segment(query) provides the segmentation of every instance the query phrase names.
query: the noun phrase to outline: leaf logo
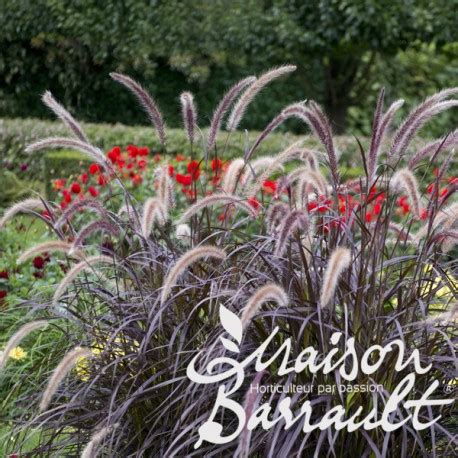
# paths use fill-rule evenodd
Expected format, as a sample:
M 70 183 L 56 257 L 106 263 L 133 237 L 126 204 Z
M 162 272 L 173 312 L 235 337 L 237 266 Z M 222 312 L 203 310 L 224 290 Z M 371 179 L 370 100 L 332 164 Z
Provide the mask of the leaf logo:
M 242 337 L 242 332 L 243 328 L 242 323 L 238 316 L 222 305 L 220 305 L 220 320 L 223 327 L 230 336 L 236 340 L 239 345 L 240 345 Z M 231 341 L 221 336 L 220 339 L 226 349 L 235 353 L 239 353 L 239 349 L 238 345 Z

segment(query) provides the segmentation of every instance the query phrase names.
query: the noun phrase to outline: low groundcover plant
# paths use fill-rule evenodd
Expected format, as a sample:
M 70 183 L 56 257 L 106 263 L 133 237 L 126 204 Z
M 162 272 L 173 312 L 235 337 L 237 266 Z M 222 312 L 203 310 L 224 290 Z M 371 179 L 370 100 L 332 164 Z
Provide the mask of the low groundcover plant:
M 447 89 L 428 98 L 410 113 L 391 136 L 396 114 L 403 102 L 398 99 L 385 110 L 382 90 L 375 111 L 370 145 L 358 145 L 365 175 L 348 181 L 339 171 L 339 152 L 335 147 L 330 123 L 318 104 L 312 101 L 293 103 L 276 116 L 251 146 L 247 144 L 244 156 L 227 163 L 216 182 L 201 180 L 199 169 L 221 170 L 231 141 L 249 108 L 250 102 L 267 84 L 295 70 L 295 66 L 283 66 L 256 77 L 245 78 L 230 89 L 215 110 L 208 133 L 199 129 L 197 109 L 191 93 L 181 94 L 183 121 L 189 140 L 190 167 L 178 179 L 165 162 L 158 163 L 148 198 L 139 202 L 126 186 L 117 160 L 123 160 L 117 148 L 108 158 L 91 144 L 76 120 L 47 92 L 43 100 L 69 128 L 75 137 L 47 138 L 29 146 L 30 152 L 55 147 L 73 148 L 88 155 L 107 180 L 103 199 L 96 191 L 62 205 L 37 198 L 19 202 L 5 212 L 0 224 L 4 226 L 18 213 L 31 213 L 42 219 L 55 234 L 57 243 L 34 248 L 20 258 L 23 263 L 43 251 L 68 260 L 69 267 L 50 300 L 30 310 L 31 322 L 19 328 L 6 348 L 27 347 L 22 341 L 57 326 L 65 336 L 60 361 L 50 361 L 34 397 L 17 401 L 27 405 L 26 412 L 13 419 L 16 426 L 9 441 L 10 453 L 28 453 L 32 456 L 228 456 L 235 453 L 239 456 L 451 456 L 456 445 L 452 432 L 456 420 L 449 402 L 419 410 L 419 419 L 430 426 L 418 430 L 407 420 L 408 411 L 399 407 L 389 418 L 400 426 L 392 431 L 381 429 L 314 429 L 304 433 L 302 423 L 275 422 L 268 428 L 244 428 L 239 436 L 224 444 L 199 440 L 209 416 L 223 428 L 217 434 L 229 435 L 239 427 L 230 408 L 211 413 L 219 390 L 217 384 L 196 384 L 188 378 L 187 367 L 199 355 L 198 373 L 213 359 L 242 361 L 271 337 L 262 357 L 272 362 L 260 371 L 247 365 L 241 387 L 233 396 L 249 417 L 261 403 L 272 405 L 271 419 L 278 415 L 278 406 L 286 395 L 280 390 L 251 390 L 251 386 L 302 386 L 311 388 L 291 395 L 289 406 L 295 412 L 308 400 L 314 406 L 309 421 L 316 424 L 332 408 L 342 405 L 346 416 L 367 415 L 376 407 L 381 413 L 393 391 L 410 371 L 414 361 L 429 370 L 415 372 L 415 386 L 407 399 L 418 399 L 437 379 L 445 388 L 454 382 L 456 362 L 452 341 L 456 328 L 455 244 L 458 234 L 458 205 L 454 199 L 456 179 L 442 185 L 450 170 L 458 137 L 456 131 L 414 150 L 411 141 L 431 117 L 457 105 L 455 89 Z M 293 361 L 308 347 L 315 349 L 317 362 L 334 350 L 335 360 L 342 357 L 349 341 L 360 358 L 372 345 L 380 349 L 395 341 L 402 342 L 408 364 L 396 364 L 396 352 L 387 354 L 370 376 L 359 370 L 351 382 L 355 386 L 379 386 L 380 390 L 313 391 L 311 387 L 334 387 L 346 383 L 339 370 L 317 371 L 306 365 L 298 372 L 283 372 L 275 353 L 289 341 L 289 359 Z M 268 157 L 256 157 L 256 150 L 269 134 L 291 117 L 304 123 L 320 141 L 321 149 L 304 149 L 300 141 Z M 111 74 L 112 78 L 130 90 L 143 106 L 163 146 L 162 156 L 167 157 L 167 130 L 156 102 L 139 84 L 125 75 Z M 185 209 L 176 206 L 174 180 L 192 194 Z M 2 357 L 2 372 L 9 370 L 7 351 Z M 215 374 L 226 371 L 224 362 L 212 368 Z M 433 175 L 435 180 L 426 190 L 424 177 Z M 226 117 L 228 134 L 220 132 Z M 378 361 L 377 351 L 370 357 L 372 365 Z M 432 398 L 448 397 L 438 390 Z M 351 360 L 342 364 L 350 371 Z

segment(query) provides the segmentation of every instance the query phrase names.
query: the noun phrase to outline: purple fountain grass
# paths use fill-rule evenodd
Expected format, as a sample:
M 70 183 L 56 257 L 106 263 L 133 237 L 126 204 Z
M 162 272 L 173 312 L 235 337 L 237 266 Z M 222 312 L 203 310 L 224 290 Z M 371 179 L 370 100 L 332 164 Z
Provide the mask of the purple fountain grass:
M 5 210 L 0 220 L 0 230 L 4 227 L 7 222 L 16 215 L 20 213 L 31 213 L 37 210 L 46 210 L 46 207 L 41 199 L 28 198 L 14 204 Z
M 380 132 L 380 126 L 382 118 L 383 112 L 385 92 L 385 88 L 382 88 L 379 94 L 373 119 L 372 126 L 371 140 L 367 160 L 366 158 L 368 172 L 369 182 L 372 183 L 374 178 L 377 162 L 378 152 L 376 147 L 377 143 L 378 136 Z
M 119 227 L 110 222 L 106 220 L 97 220 L 89 223 L 85 226 L 78 232 L 69 252 L 70 255 L 73 255 L 79 251 L 84 245 L 86 239 L 96 232 L 103 231 L 112 235 L 115 236 L 119 234 Z
M 155 222 L 162 226 L 166 223 L 168 216 L 166 209 L 162 202 L 157 198 L 148 198 L 145 203 L 143 207 L 141 225 L 141 230 L 143 237 L 148 238 L 152 230 L 153 226 Z
M 92 350 L 86 348 L 76 347 L 65 355 L 65 356 L 55 369 L 48 383 L 41 400 L 39 408 L 40 413 L 47 410 L 52 399 L 58 389 L 60 384 L 73 368 L 80 359 L 85 358 L 89 358 L 93 356 Z
M 271 234 L 275 233 L 278 229 L 279 225 L 283 222 L 285 217 L 289 214 L 290 210 L 287 204 L 279 202 L 269 206 L 266 213 L 265 219 L 268 233 Z
M 81 455 L 81 458 L 95 458 L 97 455 L 97 449 L 101 444 L 105 438 L 109 436 L 118 426 L 118 424 L 114 424 L 100 429 L 91 436 L 90 440 L 84 449 Z
M 79 211 L 83 209 L 87 209 L 92 210 L 99 214 L 101 217 L 105 217 L 107 214 L 107 212 L 103 205 L 97 200 L 93 198 L 86 198 L 82 199 L 76 200 L 69 205 L 65 210 L 56 222 L 55 221 L 54 227 L 58 229 L 64 224 L 69 222 L 72 217 Z
M 227 129 L 231 131 L 235 130 L 239 125 L 248 106 L 260 91 L 266 87 L 272 81 L 290 73 L 296 70 L 296 66 L 292 65 L 288 65 L 276 68 L 275 68 L 263 74 L 251 85 L 250 85 L 240 97 L 230 114 L 227 124 Z
M 222 180 L 221 187 L 224 192 L 228 194 L 234 194 L 242 176 L 246 163 L 242 158 L 237 158 L 232 160 Z
M 401 169 L 393 175 L 391 182 L 391 186 L 395 189 L 403 189 L 407 193 L 409 201 L 412 207 L 414 215 L 417 219 L 421 219 L 421 205 L 420 194 L 418 189 L 418 185 L 415 177 L 410 170 L 406 169 Z
M 87 143 L 89 143 L 88 139 L 81 126 L 65 108 L 59 103 L 55 100 L 50 91 L 45 91 L 42 97 L 43 103 L 51 109 L 57 117 L 63 121 L 65 125 L 69 128 L 80 141 Z
M 456 130 L 441 138 L 427 144 L 421 149 L 411 156 L 408 163 L 408 167 L 411 171 L 417 166 L 420 161 L 424 159 L 433 155 L 433 153 L 435 157 L 439 152 L 449 150 L 458 146 L 458 130 Z
M 123 85 L 135 95 L 147 114 L 149 118 L 156 130 L 162 146 L 165 147 L 166 138 L 165 131 L 165 126 L 162 115 L 155 101 L 145 89 L 141 85 L 131 78 L 125 75 L 117 73 L 110 73 L 111 78 Z
M 351 253 L 349 249 L 341 247 L 337 247 L 331 254 L 324 275 L 321 289 L 320 302 L 320 307 L 323 308 L 327 307 L 331 301 L 335 293 L 340 276 L 351 264 Z
M 288 240 L 292 237 L 296 230 L 300 230 L 302 233 L 306 233 L 310 226 L 310 222 L 306 214 L 302 211 L 292 211 L 285 219 L 280 229 L 278 238 L 276 241 L 274 255 L 278 257 L 281 257 L 286 249 Z
M 289 300 L 288 295 L 281 286 L 273 283 L 269 283 L 257 289 L 249 299 L 246 304 L 242 312 L 241 321 L 244 328 L 246 328 L 260 308 L 265 302 L 276 302 L 279 306 L 284 307 L 288 306 Z
M 256 211 L 246 202 L 239 197 L 234 195 L 225 194 L 221 193 L 222 194 L 214 194 L 206 197 L 199 200 L 187 209 L 180 217 L 176 224 L 182 224 L 189 220 L 190 218 L 204 208 L 215 205 L 233 205 L 243 210 L 248 213 L 253 217 L 257 216 L 256 215 Z
M 188 137 L 189 142 L 194 145 L 195 139 L 195 133 L 197 126 L 197 111 L 192 93 L 188 92 L 183 92 L 180 97 L 180 101 L 182 110 L 182 114 L 183 124 Z
M 207 146 L 207 151 L 213 149 L 216 143 L 216 138 L 219 130 L 220 130 L 223 119 L 225 115 L 235 100 L 246 87 L 253 84 L 256 80 L 256 77 L 251 76 L 241 80 L 232 87 L 224 96 L 216 108 L 211 121 L 208 135 Z
M 31 247 L 21 254 L 17 260 L 17 264 L 21 264 L 35 256 L 42 254 L 46 252 L 61 252 L 74 257 L 79 258 L 83 254 L 73 250 L 73 245 L 68 242 L 57 240 L 59 241 L 47 241 Z
M 200 246 L 192 249 L 183 254 L 169 272 L 166 277 L 163 283 L 161 295 L 161 303 L 164 303 L 170 294 L 173 287 L 184 272 L 190 265 L 203 258 L 212 258 L 222 260 L 226 259 L 226 253 L 221 249 L 211 246 L 205 245 L 207 246 Z

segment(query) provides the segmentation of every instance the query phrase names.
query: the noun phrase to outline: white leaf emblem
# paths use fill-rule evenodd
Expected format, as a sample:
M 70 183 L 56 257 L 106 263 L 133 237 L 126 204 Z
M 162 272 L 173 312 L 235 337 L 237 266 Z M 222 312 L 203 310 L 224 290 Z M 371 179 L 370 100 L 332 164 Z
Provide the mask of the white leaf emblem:
M 233 337 L 240 345 L 242 337 L 242 323 L 240 319 L 232 312 L 222 305 L 220 305 L 220 316 L 221 324 L 231 337 Z
M 238 346 L 234 342 L 223 337 L 220 337 L 220 339 L 225 348 L 230 351 L 237 353 L 240 351 Z

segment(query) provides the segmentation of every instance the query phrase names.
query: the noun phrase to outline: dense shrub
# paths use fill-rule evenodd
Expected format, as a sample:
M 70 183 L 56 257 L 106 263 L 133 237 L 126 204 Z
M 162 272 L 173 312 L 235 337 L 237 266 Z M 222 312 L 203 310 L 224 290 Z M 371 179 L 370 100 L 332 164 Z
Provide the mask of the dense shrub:
M 176 216 L 169 169 L 159 165 L 148 199 L 138 202 L 127 189 L 118 171 L 119 152 L 106 156 L 92 145 L 76 138 L 45 139 L 29 146 L 30 152 L 69 144 L 84 152 L 112 178 L 104 200 L 80 199 L 64 210 L 39 200 L 22 202 L 7 211 L 0 224 L 7 224 L 16 213 L 36 211 L 55 233 L 55 243 L 22 254 L 23 258 L 52 246 L 58 255 L 67 258 L 71 269 L 56 289 L 52 300 L 36 306 L 30 318 L 48 320 L 48 328 L 64 329 L 67 344 L 58 349 L 63 358 L 53 374 L 36 381 L 37 397 L 25 395 L 18 400 L 29 409 L 14 420 L 19 424 L 8 446 L 11 453 L 24 451 L 24 435 L 34 435 L 33 454 L 74 456 L 90 445 L 109 456 L 303 455 L 406 456 L 449 456 L 456 442 L 450 432 L 454 422 L 450 405 L 421 411 L 423 422 L 441 413 L 440 425 L 434 422 L 427 430 L 413 430 L 407 422 L 391 432 L 359 429 L 353 432 L 316 429 L 304 436 L 301 421 L 286 430 L 282 421 L 265 430 L 243 431 L 238 442 L 219 445 L 205 443 L 195 451 L 201 425 L 209 418 L 218 388 L 214 385 L 196 385 L 187 378 L 186 367 L 199 352 L 206 362 L 220 356 L 247 357 L 278 326 L 274 344 L 265 348 L 264 361 L 292 338 L 290 362 L 308 345 L 327 355 L 332 332 L 345 333 L 334 346 L 343 355 L 347 341 L 353 337 L 358 357 L 371 345 L 384 346 L 398 338 L 405 342 L 407 359 L 419 350 L 422 367 L 432 363 L 431 370 L 416 375 L 414 399 L 437 379 L 445 385 L 453 380 L 456 361 L 450 342 L 456 322 L 456 261 L 454 249 L 457 237 L 456 180 L 442 187 L 457 139 L 454 133 L 425 148 L 412 148 L 411 141 L 421 124 L 442 108 L 455 105 L 452 89 L 428 99 L 408 116 L 391 140 L 385 141 L 397 104 L 385 110 L 383 90 L 378 100 L 369 147 L 355 146 L 365 173 L 356 180 L 343 180 L 329 122 L 320 107 L 313 102 L 290 105 L 258 138 L 259 142 L 290 114 L 309 125 L 319 140 L 317 150 L 295 143 L 260 162 L 253 158 L 258 141 L 248 143 L 243 156 L 231 162 L 215 192 L 199 169 L 202 165 L 216 173 L 231 146 L 231 134 L 221 135 L 229 143 L 208 150 L 193 142 L 195 108 L 189 95 L 184 99 L 184 122 L 190 145 L 185 151 L 192 158 L 181 181 L 192 189 L 191 206 Z M 313 396 L 313 424 L 333 407 L 344 405 L 347 417 L 362 407 L 365 416 L 375 406 L 383 410 L 386 400 L 411 369 L 394 369 L 393 360 L 385 361 L 370 377 L 357 373 L 356 384 L 383 384 L 383 392 Z M 308 368 L 296 375 L 278 376 L 279 358 L 260 374 L 247 366 L 245 385 L 232 396 L 249 413 L 257 402 L 269 400 L 275 406 L 283 398 L 280 393 L 248 395 L 249 384 L 311 384 L 312 375 Z M 164 128 L 152 99 L 145 93 L 139 94 L 158 133 Z M 316 373 L 314 383 L 340 385 L 340 372 Z M 238 424 L 229 409 L 215 418 L 228 432 Z M 432 188 L 420 178 L 438 163 L 438 168 Z M 273 184 L 264 180 L 286 163 L 292 163 Z M 296 411 L 308 398 L 306 394 L 294 395 L 291 406 Z M 77 138 L 86 136 L 77 123 L 70 123 Z M 230 115 L 241 113 L 239 101 L 249 103 L 243 94 Z M 397 421 L 406 416 L 400 405 Z M 39 321 L 32 330 L 36 332 L 45 325 Z M 226 317 L 238 324 L 227 327 Z M 60 115 L 68 122 L 67 112 Z

